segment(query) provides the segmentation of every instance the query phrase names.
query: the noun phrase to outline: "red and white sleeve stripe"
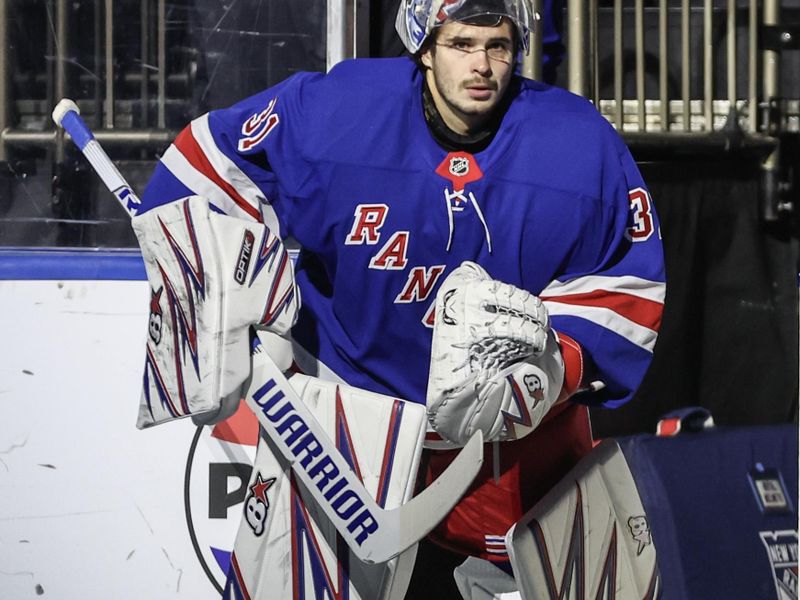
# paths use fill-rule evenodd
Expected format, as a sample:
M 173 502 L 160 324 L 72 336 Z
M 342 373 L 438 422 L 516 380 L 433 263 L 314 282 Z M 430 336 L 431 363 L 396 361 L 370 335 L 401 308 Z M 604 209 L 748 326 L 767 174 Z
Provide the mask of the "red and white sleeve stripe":
M 279 231 L 277 218 L 273 210 L 264 201 L 266 196 L 251 179 L 229 158 L 217 146 L 210 131 L 207 114 L 196 119 L 180 133 L 161 159 L 163 164 L 180 180 L 197 194 L 206 197 L 209 201 L 229 215 L 248 218 L 263 222 L 275 233 Z
M 614 277 L 606 276 L 586 276 L 563 282 L 555 281 L 542 291 L 540 295 L 551 316 L 562 315 L 580 317 L 617 333 L 643 349 L 652 352 L 660 326 L 665 292 L 665 284 L 632 276 Z

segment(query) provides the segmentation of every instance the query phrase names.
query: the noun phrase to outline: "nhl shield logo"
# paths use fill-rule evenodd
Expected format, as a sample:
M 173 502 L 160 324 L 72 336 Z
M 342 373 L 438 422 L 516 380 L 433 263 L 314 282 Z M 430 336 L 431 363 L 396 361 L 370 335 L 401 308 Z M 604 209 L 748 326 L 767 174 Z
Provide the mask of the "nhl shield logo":
M 484 176 L 474 156 L 466 152 L 450 152 L 443 160 L 436 169 L 436 174 L 451 182 L 453 191 L 464 191 L 466 185 L 479 180 Z
M 456 177 L 465 177 L 469 173 L 470 167 L 470 162 L 468 158 L 464 156 L 453 156 L 450 161 L 449 170 L 450 174 Z

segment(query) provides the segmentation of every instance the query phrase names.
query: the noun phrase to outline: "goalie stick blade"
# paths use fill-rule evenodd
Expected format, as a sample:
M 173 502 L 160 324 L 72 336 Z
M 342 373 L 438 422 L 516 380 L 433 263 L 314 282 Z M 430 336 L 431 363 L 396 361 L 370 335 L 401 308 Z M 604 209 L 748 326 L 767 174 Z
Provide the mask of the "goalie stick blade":
M 378 505 L 352 470 L 349 465 L 280 370 L 261 349 L 257 349 L 253 355 L 253 377 L 246 399 L 270 440 L 285 459 L 356 556 L 365 563 L 378 563 L 390 560 L 428 534 L 450 511 L 471 484 L 483 461 L 483 438 L 480 432 L 475 433 L 448 468 L 426 490 L 398 508 L 385 510 Z
M 398 537 L 394 543 L 398 550 L 390 555 L 374 562 L 381 562 L 392 558 L 424 537 L 449 513 L 467 490 L 477 474 L 483 462 L 483 435 L 478 430 L 469 440 L 446 470 L 430 485 L 404 505 L 390 511 L 386 511 L 386 518 L 397 520 Z

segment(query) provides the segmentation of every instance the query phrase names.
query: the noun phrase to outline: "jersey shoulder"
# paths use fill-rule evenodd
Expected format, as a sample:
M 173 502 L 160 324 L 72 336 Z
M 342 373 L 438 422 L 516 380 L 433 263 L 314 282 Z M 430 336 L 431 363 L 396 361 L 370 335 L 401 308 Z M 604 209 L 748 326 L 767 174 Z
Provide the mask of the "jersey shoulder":
M 555 136 L 571 141 L 577 138 L 582 138 L 586 141 L 598 140 L 607 143 L 615 144 L 619 136 L 609 122 L 597 110 L 589 100 L 562 88 L 527 79 L 521 79 L 518 93 L 512 106 L 526 116 L 522 119 L 517 119 L 529 129 L 532 134 Z
M 523 176 L 534 179 L 543 185 L 588 196 L 600 196 L 602 184 L 613 171 L 622 172 L 628 156 L 627 148 L 616 131 L 588 100 L 561 88 L 523 78 L 502 127 L 514 138 L 515 171 Z M 529 168 L 522 168 L 521 162 L 527 164 Z
M 365 106 L 374 108 L 403 101 L 409 95 L 414 79 L 420 74 L 415 64 L 408 58 L 349 59 L 336 64 L 327 74 L 316 72 L 303 72 L 297 73 L 275 86 L 257 95 L 234 106 L 248 105 L 255 98 L 273 95 L 283 95 L 299 103 L 304 112 L 310 117 L 319 114 L 347 113 L 359 115 L 363 118 L 369 116 L 357 112 Z
M 315 139 L 307 148 L 308 158 L 315 160 L 360 164 L 366 162 L 374 166 L 395 164 L 401 159 L 402 149 L 408 148 L 414 95 L 420 95 L 421 75 L 415 64 L 408 58 L 389 59 L 356 59 L 344 61 L 336 66 L 324 77 L 307 86 L 303 98 L 304 121 L 297 126 L 308 128 L 308 136 Z
M 210 120 L 215 133 L 233 140 L 249 129 L 260 134 L 264 129 L 264 123 L 275 123 L 268 136 L 253 135 L 257 141 L 243 150 L 239 147 L 239 154 L 260 153 L 268 142 L 272 145 L 280 139 L 283 150 L 313 160 L 340 157 L 345 160 L 348 154 L 367 148 L 363 153 L 367 156 L 373 147 L 381 144 L 374 138 L 393 139 L 402 132 L 399 115 L 409 106 L 413 87 L 420 88 L 413 80 L 420 75 L 411 59 L 352 59 L 338 64 L 327 74 L 301 71 L 278 84 L 224 109 L 211 112 Z
M 410 83 L 419 71 L 412 59 L 405 57 L 383 58 L 353 59 L 343 61 L 334 66 L 325 78 L 325 84 L 344 93 L 360 95 L 365 91 L 369 96 L 389 93 L 396 95 L 404 89 L 408 89 Z

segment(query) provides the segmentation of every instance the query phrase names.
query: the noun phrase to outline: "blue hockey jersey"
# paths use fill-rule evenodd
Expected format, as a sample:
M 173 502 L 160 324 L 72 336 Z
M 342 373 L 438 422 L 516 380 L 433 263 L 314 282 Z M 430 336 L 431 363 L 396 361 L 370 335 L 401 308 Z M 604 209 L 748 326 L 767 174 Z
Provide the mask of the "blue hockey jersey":
M 296 270 L 303 305 L 293 337 L 309 354 L 349 384 L 417 402 L 425 403 L 435 294 L 441 281 L 465 259 L 480 263 L 493 278 L 524 288 L 546 300 L 553 326 L 576 350 L 566 362 L 574 380 L 602 382 L 581 396 L 585 401 L 614 407 L 630 399 L 649 365 L 660 322 L 665 288 L 660 232 L 652 200 L 624 143 L 588 101 L 557 88 L 516 77 L 511 84 L 514 97 L 490 146 L 474 155 L 441 149 L 428 130 L 422 110 L 422 74 L 410 59 L 346 60 L 327 74 L 301 73 L 228 109 L 214 111 L 191 122 L 164 154 L 143 197 L 144 210 L 193 194 L 204 195 L 220 211 L 265 222 L 274 231 L 297 241 L 301 249 Z

